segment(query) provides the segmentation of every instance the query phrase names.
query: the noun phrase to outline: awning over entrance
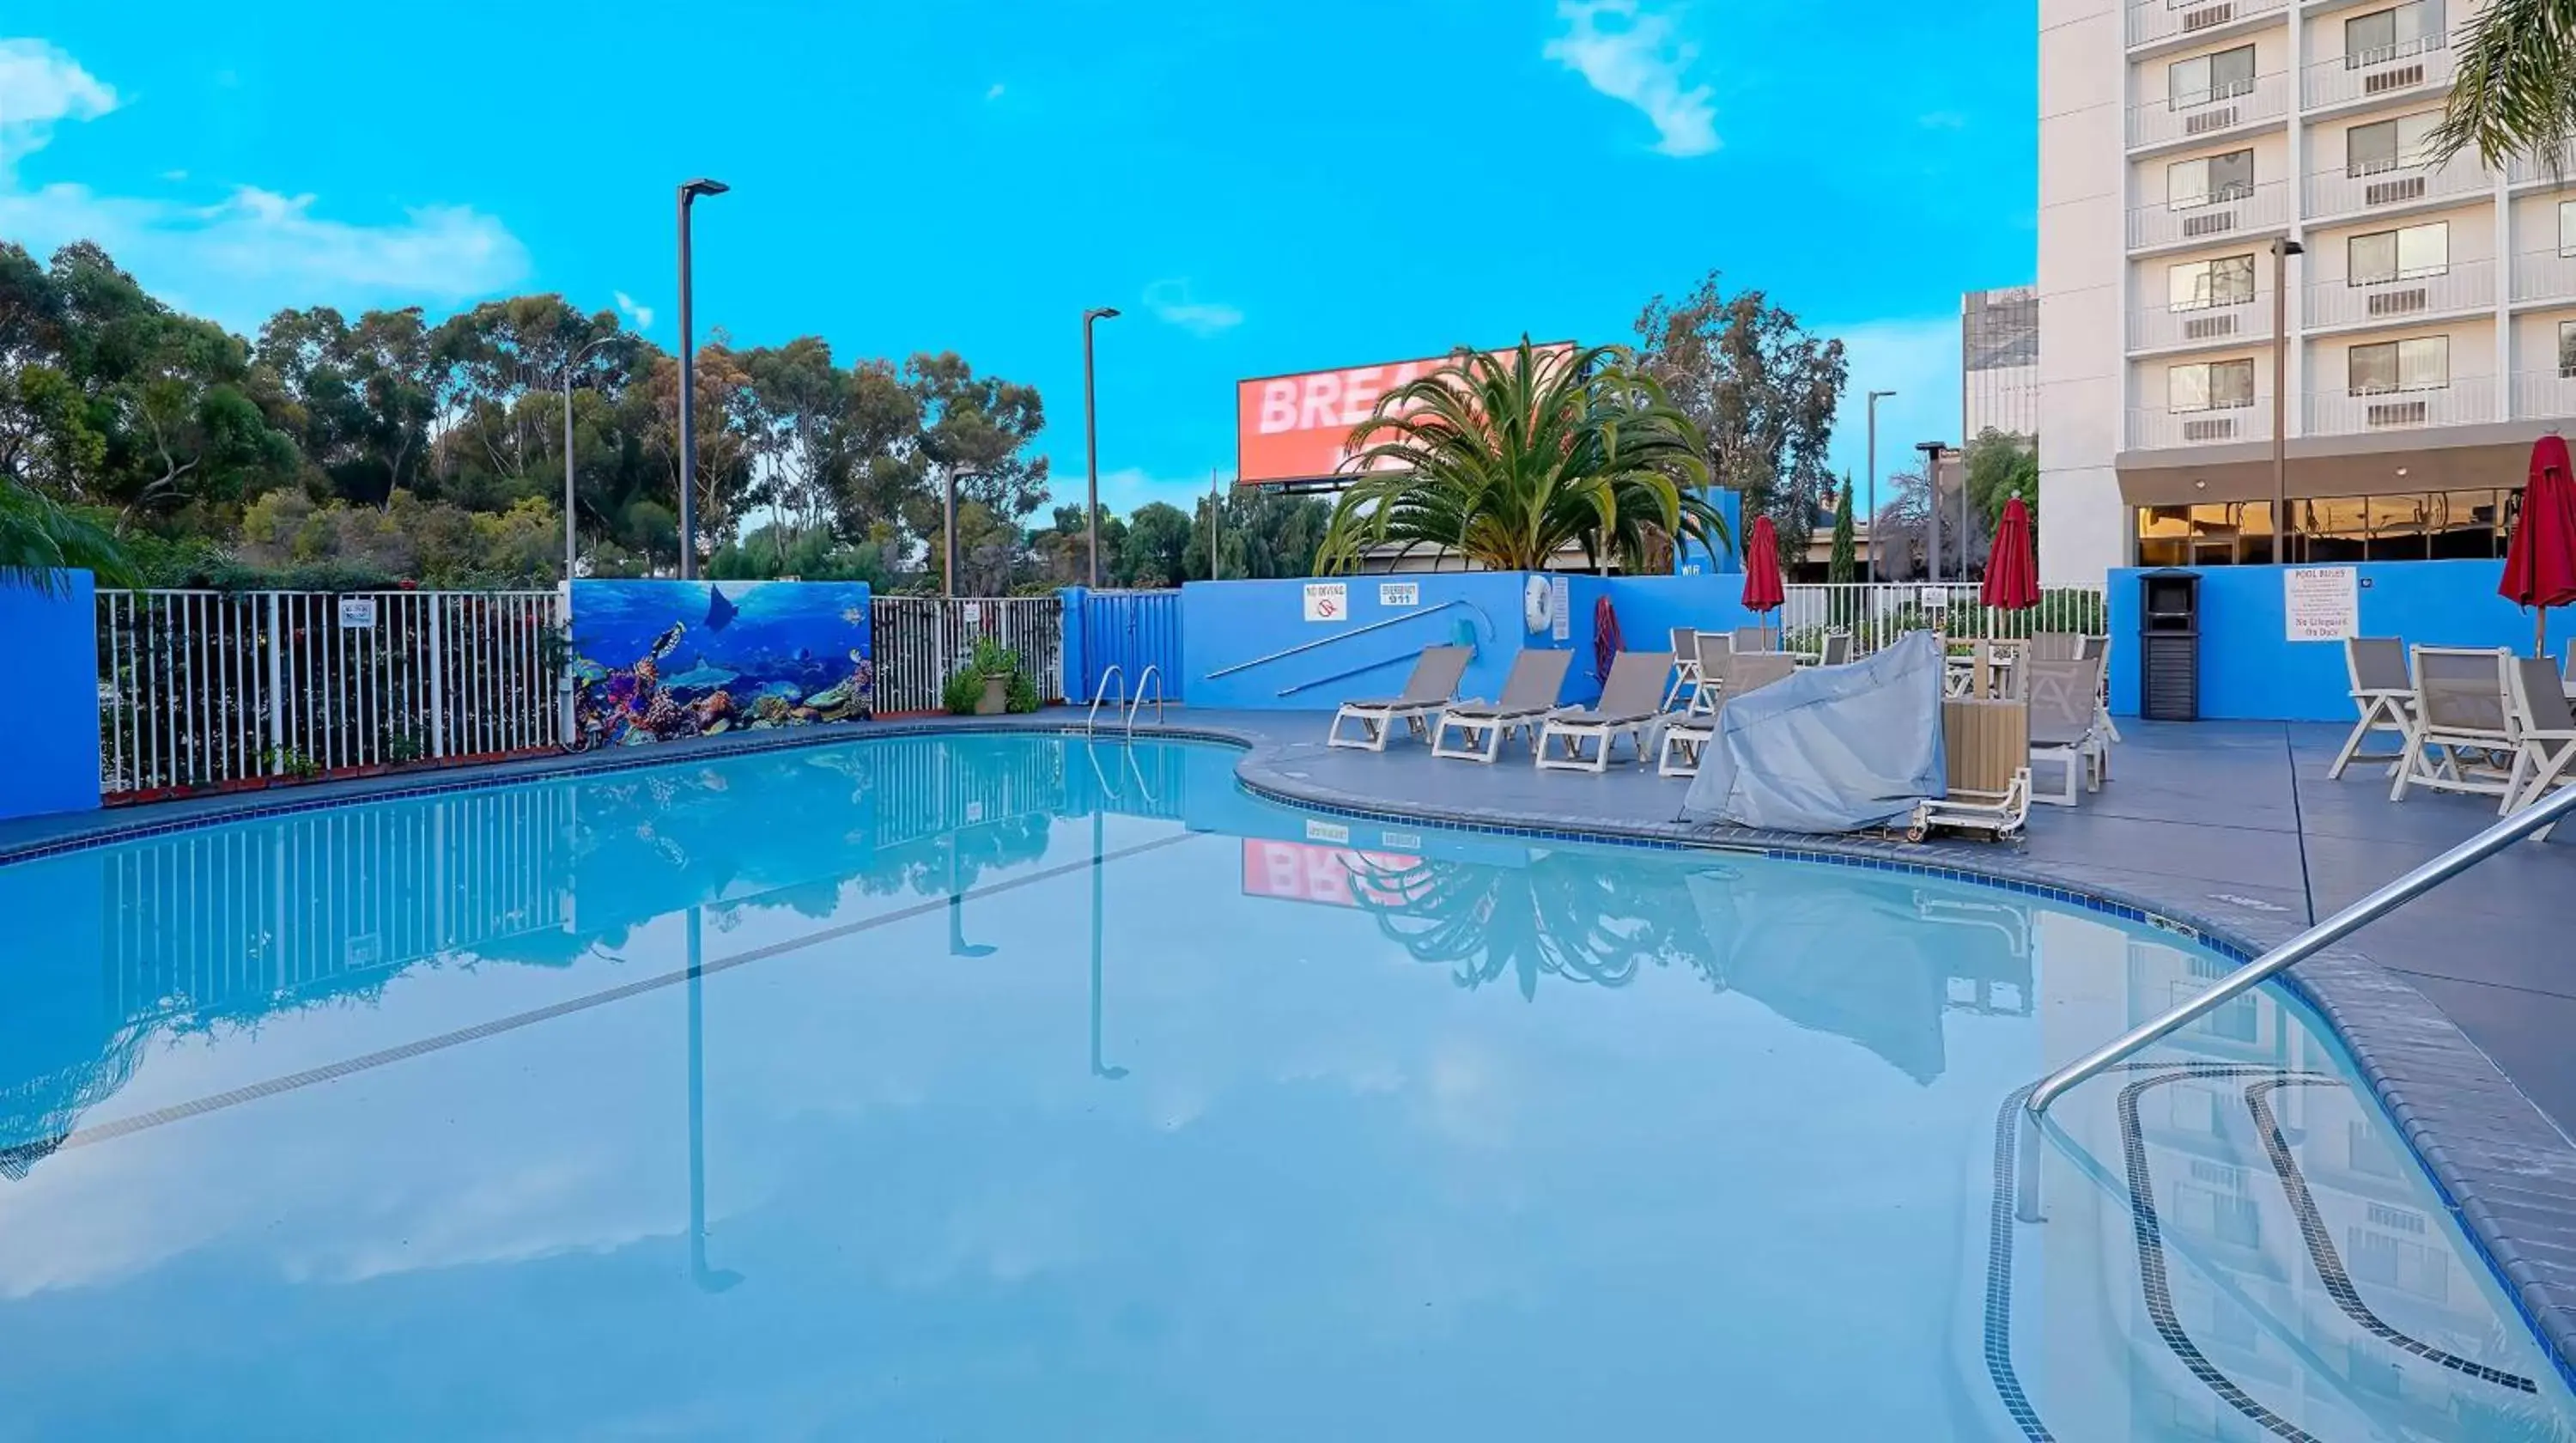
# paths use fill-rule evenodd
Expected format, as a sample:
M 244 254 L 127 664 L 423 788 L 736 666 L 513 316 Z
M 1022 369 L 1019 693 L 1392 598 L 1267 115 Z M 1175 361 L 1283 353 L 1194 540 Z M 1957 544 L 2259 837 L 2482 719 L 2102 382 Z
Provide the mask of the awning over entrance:
M 2351 497 L 2471 489 L 2512 489 L 2522 484 L 2532 442 L 2549 427 L 2529 421 L 2421 431 L 2291 439 L 2285 446 L 2287 491 L 2291 498 Z M 2122 500 L 2130 507 L 2178 506 L 2199 503 L 2270 500 L 2273 494 L 2272 452 L 2268 441 L 2173 451 L 2126 451 L 2115 459 Z

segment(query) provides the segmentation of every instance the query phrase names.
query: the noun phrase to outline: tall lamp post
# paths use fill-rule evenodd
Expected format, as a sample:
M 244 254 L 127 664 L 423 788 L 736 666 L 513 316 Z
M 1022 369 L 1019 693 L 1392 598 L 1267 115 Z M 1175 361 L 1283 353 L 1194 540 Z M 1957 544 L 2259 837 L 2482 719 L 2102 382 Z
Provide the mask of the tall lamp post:
M 564 463 L 565 583 L 568 588 L 574 579 L 577 567 L 575 437 L 573 409 L 574 376 L 582 363 L 602 348 L 626 338 L 620 332 L 595 339 L 574 353 L 565 363 L 560 378 L 564 410 Z
M 2272 240 L 2273 272 L 2273 369 L 2272 446 L 2273 502 L 2272 515 L 2274 564 L 2290 564 L 2286 469 L 2286 428 L 2287 394 L 2286 275 L 2288 257 L 2303 254 L 2302 243 L 2285 237 Z
M 959 593 L 957 579 L 957 489 L 960 478 L 981 474 L 972 468 L 954 463 L 942 465 L 944 476 L 943 519 L 944 596 L 954 599 Z
M 1867 582 L 1875 583 L 1876 540 L 1874 526 L 1877 513 L 1876 498 L 1876 409 L 1879 401 L 1897 394 L 1894 390 L 1874 390 L 1867 393 L 1867 439 L 1868 524 L 1873 528 L 1868 549 L 1866 575 Z
M 1088 480 L 1086 504 L 1087 564 L 1087 586 L 1096 589 L 1099 585 L 1097 463 L 1094 349 L 1094 328 L 1097 321 L 1117 318 L 1121 313 L 1115 306 L 1086 309 L 1083 321 L 1086 451 Z
M 1939 441 L 1917 442 L 1916 449 L 1922 453 L 1928 494 L 1927 517 L 1927 564 L 1928 580 L 1937 585 L 1940 581 L 1941 520 L 1939 489 L 1940 461 L 1947 444 Z
M 681 579 L 693 579 L 696 571 L 694 388 L 694 358 L 692 328 L 692 301 L 691 217 L 695 198 L 726 193 L 730 186 L 711 179 L 698 177 L 679 186 L 677 206 L 678 256 L 679 367 L 680 371 L 679 402 L 680 494 L 679 517 Z

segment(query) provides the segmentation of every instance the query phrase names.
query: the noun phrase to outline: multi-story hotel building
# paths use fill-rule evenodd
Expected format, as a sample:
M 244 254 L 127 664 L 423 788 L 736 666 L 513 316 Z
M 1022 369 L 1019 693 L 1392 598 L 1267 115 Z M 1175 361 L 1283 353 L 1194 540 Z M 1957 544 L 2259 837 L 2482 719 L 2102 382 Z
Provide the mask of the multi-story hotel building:
M 1961 330 L 1962 398 L 1961 445 L 1972 442 L 1987 429 L 2026 437 L 2038 434 L 2039 331 L 2037 290 L 2029 285 L 1965 293 L 1963 297 Z
M 2444 105 L 2455 64 L 2449 43 L 2473 0 L 2041 0 L 2039 279 L 2042 575 L 2051 581 L 2097 580 L 2107 566 L 2475 557 L 2499 554 L 2534 438 L 2576 412 L 2576 191 L 2534 160 L 2490 172 L 2471 155 L 2431 165 L 2424 140 Z M 2287 458 L 2288 544 L 2275 545 L 2274 417 Z

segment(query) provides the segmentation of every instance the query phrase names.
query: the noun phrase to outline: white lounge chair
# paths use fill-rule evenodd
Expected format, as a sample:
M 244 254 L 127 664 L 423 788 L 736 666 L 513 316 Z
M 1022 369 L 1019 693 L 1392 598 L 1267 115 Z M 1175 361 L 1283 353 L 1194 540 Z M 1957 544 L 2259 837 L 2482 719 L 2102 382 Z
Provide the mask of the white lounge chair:
M 1599 701 L 1593 707 L 1561 710 L 1543 722 L 1537 746 L 1536 764 L 1543 769 L 1605 771 L 1617 738 L 1629 736 L 1640 763 L 1651 754 L 1654 734 L 1666 718 L 1658 705 L 1674 657 L 1668 652 L 1622 652 L 1614 662 Z M 1550 756 L 1551 741 L 1561 749 L 1558 755 Z
M 1328 730 L 1328 746 L 1384 751 L 1398 721 L 1403 721 L 1412 733 L 1427 738 L 1429 725 L 1454 699 L 1457 687 L 1474 652 L 1471 646 L 1434 646 L 1423 649 L 1400 698 L 1346 702 L 1338 709 Z M 1357 720 L 1362 727 L 1358 735 L 1344 735 L 1343 725 L 1346 720 Z
M 1695 633 L 1695 684 L 1681 699 L 1681 709 L 1688 712 L 1712 711 L 1721 699 L 1735 649 L 1732 633 L 1701 631 Z
M 2510 813 L 2538 805 L 2553 788 L 2576 785 L 2576 706 L 2566 695 L 2565 680 L 2546 658 L 2516 658 L 2510 674 L 2511 702 L 2509 720 L 2518 744 L 2503 812 Z M 2535 840 L 2548 840 L 2549 830 L 2537 834 Z
M 2505 650 L 2418 646 L 2413 649 L 2413 722 L 2390 796 L 2401 801 L 2412 787 L 2511 798 L 2510 773 L 2495 760 L 2519 750 L 2507 716 L 2512 656 Z
M 2032 795 L 2031 782 L 2028 707 L 2020 701 L 1953 698 L 1943 702 L 1947 797 L 1919 803 L 1907 833 L 1909 840 L 1921 841 L 1934 826 L 1985 832 L 1999 840 L 2020 832 L 2026 824 Z
M 2079 801 L 2079 777 L 2083 790 L 2098 791 L 2104 775 L 2103 758 L 2108 746 L 2095 723 L 2099 708 L 2100 661 L 2030 661 L 2025 669 L 2029 690 L 2030 763 L 2051 763 L 2064 767 L 2062 789 L 2032 791 L 2033 800 L 2071 807 Z
M 1573 653 L 1562 650 L 1523 650 L 1516 658 L 1498 702 L 1467 701 L 1445 708 L 1433 726 L 1433 755 L 1492 764 L 1515 731 L 1527 733 L 1535 750 L 1539 726 L 1557 709 L 1559 696 Z M 1451 733 L 1459 733 L 1458 743 L 1452 746 Z
M 1732 649 L 1738 653 L 1767 651 L 1773 649 L 1773 642 L 1769 628 L 1763 624 L 1751 627 L 1737 627 L 1732 634 Z
M 1688 627 L 1670 628 L 1670 638 L 1675 659 L 1672 683 L 1663 700 L 1663 708 L 1668 711 L 1687 702 L 1696 692 L 1700 679 L 1698 661 L 1700 632 Z
M 1789 653 L 1757 652 L 1732 656 L 1725 696 L 1715 712 L 1672 719 L 1663 729 L 1659 752 L 1658 771 L 1664 777 L 1695 777 L 1703 749 L 1716 733 L 1725 704 L 1795 674 L 1796 661 Z
M 2409 674 L 2406 649 L 2401 638 L 2352 638 L 2344 641 L 2350 694 L 2358 712 L 2358 720 L 2328 772 L 2329 779 L 2339 779 L 2353 762 L 2396 763 L 2404 756 L 2404 741 L 2412 729 L 2413 680 Z M 2400 751 L 2367 755 L 2361 750 L 2371 733 L 2386 730 L 2398 734 Z

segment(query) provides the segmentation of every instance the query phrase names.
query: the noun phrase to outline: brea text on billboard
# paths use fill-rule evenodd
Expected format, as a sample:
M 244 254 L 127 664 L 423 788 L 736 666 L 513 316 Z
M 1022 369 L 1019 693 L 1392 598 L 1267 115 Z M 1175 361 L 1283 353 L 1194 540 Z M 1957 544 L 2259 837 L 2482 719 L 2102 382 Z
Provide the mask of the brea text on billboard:
M 1441 369 L 1451 358 L 1444 356 L 1247 380 L 1238 386 L 1238 484 L 1324 480 L 1346 472 L 1351 460 L 1350 440 L 1355 429 L 1369 421 L 1383 397 Z M 1543 355 L 1572 354 L 1571 343 L 1553 343 L 1533 348 Z

